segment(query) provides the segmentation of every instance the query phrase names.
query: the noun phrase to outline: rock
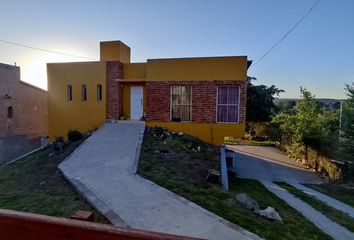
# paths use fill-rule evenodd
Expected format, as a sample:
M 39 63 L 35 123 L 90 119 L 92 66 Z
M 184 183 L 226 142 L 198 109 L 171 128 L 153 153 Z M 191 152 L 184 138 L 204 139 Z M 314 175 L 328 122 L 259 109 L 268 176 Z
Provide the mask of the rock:
M 209 169 L 208 171 L 207 178 L 206 176 L 207 181 L 212 183 L 217 184 L 220 182 L 220 176 L 221 176 L 220 172 L 214 169 Z
M 170 153 L 170 151 L 166 148 L 162 148 L 162 150 L 161 148 L 159 152 L 158 150 L 159 153 L 165 155 Z
M 199 152 L 201 152 L 201 147 L 199 145 L 197 148 L 198 153 Z
M 248 194 L 244 193 L 238 193 L 240 194 L 236 194 L 235 198 L 236 202 L 242 206 L 243 207 L 250 210 L 257 211 L 261 208 L 260 207 L 257 201 L 250 197 Z
M 268 218 L 266 219 L 272 220 L 279 223 L 283 223 L 282 219 L 279 214 L 273 207 L 268 206 L 266 209 L 257 211 L 256 213 L 263 217 Z
M 183 132 L 179 132 L 178 134 L 179 136 L 183 136 Z

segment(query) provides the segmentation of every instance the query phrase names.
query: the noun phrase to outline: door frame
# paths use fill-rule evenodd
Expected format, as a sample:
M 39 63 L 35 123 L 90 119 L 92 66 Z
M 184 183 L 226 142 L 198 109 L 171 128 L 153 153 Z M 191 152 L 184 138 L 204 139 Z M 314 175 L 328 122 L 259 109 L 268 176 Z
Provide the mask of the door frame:
M 130 86 L 130 111 L 129 109 L 130 113 L 130 119 L 133 120 L 140 120 L 140 118 L 144 116 L 144 86 L 140 85 L 134 85 Z M 141 93 L 141 116 L 137 119 L 133 119 L 133 114 L 131 113 L 133 113 L 132 109 L 133 111 L 133 106 L 132 95 L 133 91 L 132 89 L 134 88 L 140 88 L 142 90 Z

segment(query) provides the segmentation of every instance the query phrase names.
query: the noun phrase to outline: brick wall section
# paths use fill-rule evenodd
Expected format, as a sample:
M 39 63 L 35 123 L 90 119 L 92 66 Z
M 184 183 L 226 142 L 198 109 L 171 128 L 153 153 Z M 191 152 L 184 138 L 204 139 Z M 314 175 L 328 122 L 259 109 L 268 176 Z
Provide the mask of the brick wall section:
M 239 85 L 241 94 L 240 97 L 240 123 L 245 121 L 246 108 L 247 86 L 246 81 L 231 81 L 226 81 L 155 81 L 157 82 L 151 81 L 146 83 L 146 121 L 166 122 L 170 122 L 170 87 L 173 85 L 192 85 L 192 122 L 197 123 L 216 123 L 216 104 L 217 86 L 224 85 Z
M 120 116 L 120 112 L 122 107 L 121 104 L 122 94 L 120 84 L 114 80 L 118 79 L 122 79 L 123 77 L 123 65 L 121 62 L 117 61 L 111 61 L 106 63 L 106 98 L 107 96 L 106 103 L 106 115 L 107 119 L 113 118 L 118 119 Z
M 170 119 L 170 86 L 173 84 L 170 82 L 162 82 L 146 82 L 146 89 L 145 87 L 146 95 L 146 114 L 145 116 L 147 121 L 155 121 L 168 122 Z
M 30 138 L 34 138 L 48 135 L 48 125 L 47 102 L 47 92 L 34 86 L 20 80 L 20 68 L 15 66 L 0 63 L 0 137 L 20 135 L 24 135 Z M 10 105 L 13 109 L 13 118 L 7 118 L 7 110 Z

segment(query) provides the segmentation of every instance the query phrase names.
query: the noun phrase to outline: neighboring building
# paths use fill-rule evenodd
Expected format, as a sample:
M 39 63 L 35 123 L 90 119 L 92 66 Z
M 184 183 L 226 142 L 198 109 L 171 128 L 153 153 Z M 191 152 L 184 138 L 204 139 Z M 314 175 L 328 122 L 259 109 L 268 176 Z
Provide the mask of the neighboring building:
M 120 41 L 100 42 L 100 61 L 91 62 L 51 63 L 47 64 L 48 84 L 49 137 L 53 139 L 57 136 L 66 136 L 69 129 L 77 129 L 84 132 L 98 127 L 108 119 L 130 119 L 139 120 L 144 119 L 147 125 L 167 128 L 172 131 L 188 133 L 210 143 L 217 144 L 224 143 L 224 136 L 233 136 L 240 137 L 244 135 L 245 123 L 247 81 L 247 69 L 251 63 L 245 56 L 159 59 L 149 59 L 144 63 L 130 63 L 130 48 Z
M 35 148 L 39 147 L 41 143 L 40 139 L 48 134 L 47 103 L 47 92 L 39 88 L 24 82 L 20 80 L 20 67 L 0 63 L 0 123 L 0 164 L 13 159 Z

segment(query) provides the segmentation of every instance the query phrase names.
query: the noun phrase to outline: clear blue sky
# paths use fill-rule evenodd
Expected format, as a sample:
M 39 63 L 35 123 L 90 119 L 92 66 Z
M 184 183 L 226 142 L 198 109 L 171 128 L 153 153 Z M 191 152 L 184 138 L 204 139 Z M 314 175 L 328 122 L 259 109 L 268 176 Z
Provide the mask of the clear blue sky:
M 57 51 L 99 59 L 99 40 L 121 40 L 132 48 L 132 61 L 144 61 L 148 58 L 203 56 L 246 55 L 253 60 L 257 60 L 299 20 L 315 2 L 315 0 L 213 0 L 134 0 L 70 1 L 66 0 L 56 1 L 23 0 L 9 1 L 0 0 L 0 22 L 1 30 L 0 39 Z M 257 65 L 250 69 L 249 75 L 258 78 L 258 84 L 274 85 L 287 91 L 280 97 L 299 97 L 299 86 L 305 86 L 319 97 L 344 98 L 344 83 L 354 82 L 354 0 L 322 0 L 309 16 L 273 51 Z M 21 67 L 23 80 L 46 88 L 45 62 L 66 61 L 82 61 L 82 59 L 46 53 L 0 43 L 0 62 L 13 64 L 15 62 Z

